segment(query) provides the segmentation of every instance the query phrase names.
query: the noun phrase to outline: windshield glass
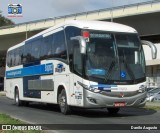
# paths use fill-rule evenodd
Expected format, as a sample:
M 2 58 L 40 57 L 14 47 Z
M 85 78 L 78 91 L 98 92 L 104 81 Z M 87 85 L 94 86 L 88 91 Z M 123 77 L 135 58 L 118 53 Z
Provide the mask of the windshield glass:
M 160 90 L 160 88 L 156 88 L 154 89 L 149 91 L 149 93 L 158 93 Z
M 89 79 L 93 81 L 101 82 L 106 83 L 133 83 L 143 80 L 145 80 L 145 62 L 143 50 L 138 37 L 137 34 L 125 33 L 117 33 L 99 32 L 95 32 L 91 31 L 90 34 L 89 40 L 87 43 L 87 49 L 86 70 L 86 74 Z

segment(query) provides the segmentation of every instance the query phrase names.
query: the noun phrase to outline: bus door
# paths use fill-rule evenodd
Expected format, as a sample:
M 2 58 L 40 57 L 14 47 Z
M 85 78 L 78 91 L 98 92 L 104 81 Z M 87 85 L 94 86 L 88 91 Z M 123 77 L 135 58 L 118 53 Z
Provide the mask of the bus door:
M 73 100 L 75 105 L 78 106 L 83 106 L 83 90 L 82 86 L 80 86 L 79 82 L 81 83 L 83 82 L 82 77 L 82 68 L 83 70 L 82 61 L 82 54 L 80 52 L 80 46 L 79 41 L 75 40 L 73 42 L 73 74 L 74 72 L 73 77 L 73 96 L 74 94 L 73 99 L 75 100 Z

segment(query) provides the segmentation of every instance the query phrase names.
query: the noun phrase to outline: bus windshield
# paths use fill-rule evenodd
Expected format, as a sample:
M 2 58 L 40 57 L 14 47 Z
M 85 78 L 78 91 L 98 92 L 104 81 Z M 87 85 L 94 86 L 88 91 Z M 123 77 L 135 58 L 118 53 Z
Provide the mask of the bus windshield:
M 86 65 L 86 69 L 85 71 L 88 78 L 93 81 L 97 81 L 101 83 L 113 83 L 120 84 L 137 83 L 145 80 L 145 60 L 143 50 L 139 39 L 137 34 L 129 33 L 119 33 L 99 32 L 95 32 L 91 31 L 90 33 L 89 31 L 89 39 L 87 42 L 87 46 Z

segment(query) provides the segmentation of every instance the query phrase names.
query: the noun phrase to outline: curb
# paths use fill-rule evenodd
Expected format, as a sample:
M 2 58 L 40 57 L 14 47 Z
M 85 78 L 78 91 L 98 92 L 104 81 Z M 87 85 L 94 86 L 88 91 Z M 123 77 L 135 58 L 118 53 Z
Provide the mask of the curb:
M 6 92 L 4 91 L 0 91 L 0 96 L 6 96 Z
M 159 106 L 160 108 L 160 102 L 146 102 L 146 106 Z

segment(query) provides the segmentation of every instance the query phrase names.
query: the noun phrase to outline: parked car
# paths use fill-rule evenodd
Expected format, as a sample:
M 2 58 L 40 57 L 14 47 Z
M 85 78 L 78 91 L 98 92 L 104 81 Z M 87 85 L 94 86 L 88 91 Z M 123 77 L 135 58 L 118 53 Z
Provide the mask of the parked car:
M 160 88 L 155 88 L 151 90 L 149 91 L 148 91 L 147 95 L 147 99 L 145 100 L 153 102 L 156 95 L 160 93 Z
M 158 92 L 154 97 L 154 101 L 159 102 L 160 102 L 160 92 Z
M 158 87 L 147 87 L 146 91 L 149 92 L 149 91 L 154 89 Z

